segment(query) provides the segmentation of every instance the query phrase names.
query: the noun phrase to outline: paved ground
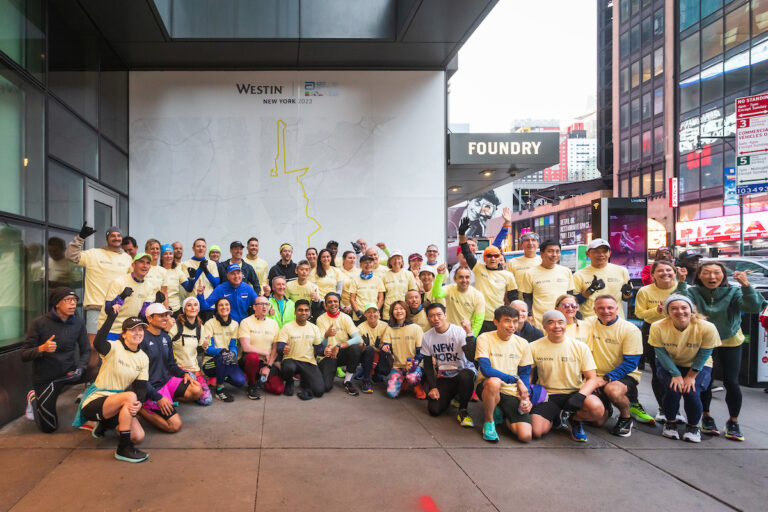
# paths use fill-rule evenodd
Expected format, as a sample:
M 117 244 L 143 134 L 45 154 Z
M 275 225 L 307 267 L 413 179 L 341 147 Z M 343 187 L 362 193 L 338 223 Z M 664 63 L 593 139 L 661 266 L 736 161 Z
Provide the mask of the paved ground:
M 677 510 L 767 510 L 768 490 L 768 396 L 759 389 L 745 389 L 742 428 L 747 440 L 742 443 L 708 437 L 699 445 L 662 439 L 659 428 L 641 427 L 629 438 L 618 438 L 603 430 L 588 428 L 589 443 L 575 444 L 563 432 L 554 432 L 545 439 L 522 446 L 501 428 L 502 441 L 493 447 L 480 439 L 480 405 L 469 408 L 478 426 L 474 431 L 460 428 L 453 416 L 429 418 L 425 404 L 410 396 L 388 400 L 380 389 L 373 395 L 348 397 L 339 386 L 328 396 L 305 403 L 294 397 L 273 397 L 251 402 L 239 391 L 233 404 L 216 402 L 208 408 L 182 405 L 183 430 L 175 435 L 162 434 L 149 428 L 143 448 L 152 454 L 147 462 L 134 465 L 114 460 L 115 437 L 111 433 L 102 441 L 69 426 L 74 412 L 71 393 L 64 396 L 59 408 L 64 426 L 58 434 L 42 435 L 23 417 L 0 431 L 0 510 L 26 511 L 69 510 L 242 510 L 417 511 L 617 509 L 622 511 Z M 719 425 L 724 423 L 725 411 L 722 394 L 717 392 L 713 405 Z M 643 402 L 651 405 L 647 374 L 641 387 Z

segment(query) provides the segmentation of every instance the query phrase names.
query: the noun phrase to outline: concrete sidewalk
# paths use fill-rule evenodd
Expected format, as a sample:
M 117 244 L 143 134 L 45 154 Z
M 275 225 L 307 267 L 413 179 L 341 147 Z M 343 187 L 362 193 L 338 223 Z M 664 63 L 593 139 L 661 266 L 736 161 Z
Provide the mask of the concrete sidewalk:
M 528 445 L 519 444 L 501 426 L 499 445 L 490 445 L 481 439 L 482 414 L 478 403 L 469 408 L 477 426 L 474 430 L 460 428 L 453 414 L 431 418 L 424 403 L 407 394 L 396 400 L 387 399 L 380 384 L 373 395 L 347 396 L 338 379 L 336 389 L 322 398 L 303 403 L 295 397 L 267 396 L 258 401 L 248 400 L 243 391 L 235 391 L 236 402 L 229 404 L 216 401 L 208 408 L 186 403 L 179 408 L 185 426 L 176 434 L 163 434 L 147 426 L 147 440 L 140 446 L 151 454 L 149 460 L 138 465 L 115 461 L 113 456 L 116 439 L 112 432 L 100 441 L 70 426 L 74 411 L 72 390 L 59 399 L 60 432 L 52 435 L 39 434 L 33 423 L 21 418 L 0 430 L 0 510 L 27 511 L 68 510 L 165 510 L 352 511 L 579 510 L 766 510 L 768 499 L 768 395 L 761 390 L 744 388 L 742 427 L 745 443 L 707 437 L 698 445 L 661 438 L 661 427 L 639 426 L 629 438 L 617 438 L 608 431 L 588 427 L 589 443 L 574 443 L 561 430 Z M 716 393 L 712 406 L 719 426 L 723 427 L 727 415 L 722 393 Z M 646 372 L 640 395 L 650 413 L 653 404 Z

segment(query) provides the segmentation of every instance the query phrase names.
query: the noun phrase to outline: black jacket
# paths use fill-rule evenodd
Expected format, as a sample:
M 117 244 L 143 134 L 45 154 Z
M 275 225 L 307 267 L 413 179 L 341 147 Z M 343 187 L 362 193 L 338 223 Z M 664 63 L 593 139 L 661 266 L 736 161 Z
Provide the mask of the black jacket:
M 275 265 L 271 267 L 268 274 L 268 277 L 270 288 L 272 279 L 277 276 L 284 276 L 288 282 L 297 278 L 296 270 L 297 264 L 292 261 L 290 261 L 288 265 L 283 265 L 280 260 Z
M 33 361 L 33 382 L 37 384 L 50 382 L 78 368 L 85 372 L 90 357 L 90 346 L 84 322 L 74 314 L 64 323 L 53 309 L 47 313 L 32 320 L 28 327 L 21 351 L 21 357 L 23 361 Z M 54 353 L 42 353 L 38 351 L 38 347 L 46 342 L 52 335 L 56 335 L 53 341 L 58 345 Z
M 528 322 L 525 322 L 522 330 L 515 334 L 525 339 L 530 343 L 544 337 L 544 333 L 538 329 Z
M 183 378 L 185 373 L 178 365 L 175 359 L 172 349 L 172 343 L 169 335 L 165 331 L 158 335 L 154 335 L 146 329 L 144 337 L 140 345 L 140 349 L 144 351 L 149 358 L 149 377 L 147 387 L 147 396 L 156 402 L 163 396 L 157 391 L 165 385 L 171 376 Z
M 260 294 L 260 284 L 254 268 L 243 259 L 240 264 L 243 275 L 243 282 L 251 285 L 256 292 Z M 231 258 L 218 264 L 218 269 L 221 283 L 227 282 L 227 270 L 230 264 Z

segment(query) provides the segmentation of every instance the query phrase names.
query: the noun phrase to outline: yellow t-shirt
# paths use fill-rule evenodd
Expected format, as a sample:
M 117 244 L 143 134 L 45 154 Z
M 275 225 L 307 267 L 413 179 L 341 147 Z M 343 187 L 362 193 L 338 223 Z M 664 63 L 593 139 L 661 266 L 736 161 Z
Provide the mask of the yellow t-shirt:
M 380 292 L 385 292 L 383 281 L 375 275 L 369 279 L 363 280 L 359 273 L 353 277 L 350 287 L 350 294 L 356 294 L 356 301 L 358 309 L 362 311 L 366 304 L 369 303 L 377 304 L 378 294 Z
M 539 266 L 542 260 L 538 254 L 533 257 L 529 258 L 523 255 L 509 259 L 506 264 L 506 269 L 514 274 L 517 284 L 522 283 L 522 275 L 529 269 Z
M 605 288 L 594 293 L 584 302 L 580 304 L 579 309 L 583 317 L 586 318 L 595 315 L 594 308 L 594 299 L 601 295 L 610 295 L 616 299 L 618 306 L 618 314 L 622 319 L 624 316 L 622 305 L 622 298 L 621 287 L 630 281 L 628 270 L 624 267 L 616 265 L 608 262 L 605 268 L 597 269 L 591 265 L 577 271 L 573 276 L 574 292 L 581 293 L 587 289 L 595 276 L 605 282 Z
M 377 351 L 380 347 L 384 334 L 388 327 L 387 323 L 379 320 L 375 327 L 371 327 L 366 320 L 357 326 L 364 343 L 367 336 L 370 346 L 373 346 Z
M 181 294 L 186 295 L 186 291 L 180 285 L 187 279 L 182 276 L 179 266 L 175 267 L 177 268 L 166 269 L 165 279 L 163 284 L 166 288 L 169 307 L 174 312 L 181 309 Z
M 166 269 L 158 265 L 151 265 L 150 269 L 145 278 L 145 279 L 151 283 L 153 287 L 160 291 L 163 286 L 166 286 L 167 273 Z
M 700 348 L 706 349 L 715 348 L 722 344 L 716 328 L 712 323 L 704 320 L 693 322 L 682 332 L 677 329 L 670 318 L 666 318 L 653 323 L 650 329 L 648 343 L 654 347 L 663 347 L 676 365 L 682 367 L 690 367 L 694 360 Z M 712 367 L 712 357 L 708 357 L 705 366 Z
M 668 289 L 661 289 L 654 283 L 643 287 L 637 292 L 635 306 L 635 316 L 650 324 L 662 319 L 667 318 L 663 312 L 659 313 L 657 310 L 658 305 L 663 303 L 676 289 L 677 285 L 673 286 Z
M 123 321 L 132 316 L 138 316 L 142 307 L 145 302 L 154 302 L 156 293 L 158 289 L 154 287 L 152 283 L 145 278 L 142 282 L 138 282 L 129 274 L 125 274 L 112 281 L 107 290 L 106 295 L 106 300 L 114 300 L 127 286 L 133 290 L 132 295 L 125 299 L 124 303 L 120 309 L 116 319 L 113 324 L 110 332 L 120 334 Z M 106 314 L 103 304 L 98 319 L 98 326 L 101 327 L 106 319 Z
M 202 283 L 204 287 L 203 296 L 208 297 L 215 288 L 211 283 L 203 271 L 193 287 L 193 291 L 189 293 L 182 289 L 180 292 L 180 297 L 182 302 L 187 296 L 197 296 L 197 288 L 200 283 Z M 183 277 L 183 282 L 189 279 L 188 269 L 191 268 L 198 269 L 200 262 L 196 260 L 190 259 L 178 266 Z M 207 268 L 212 277 L 219 277 L 217 265 L 214 261 L 208 260 Z M 226 275 L 223 280 L 226 281 Z
M 429 331 L 432 327 L 429 322 L 425 310 L 422 306 L 422 308 L 416 315 L 412 315 L 411 319 L 413 323 L 418 325 L 422 328 L 423 332 Z
M 506 270 L 488 270 L 485 264 L 478 262 L 472 270 L 475 276 L 475 286 L 477 290 L 481 292 L 485 300 L 485 310 L 484 321 L 492 321 L 494 317 L 494 311 L 499 307 L 504 305 L 506 291 L 516 290 L 518 286 L 513 274 Z
M 416 324 L 412 323 L 398 328 L 389 327 L 385 332 L 382 341 L 384 343 L 390 343 L 394 360 L 393 367 L 399 369 L 407 368 L 407 358 L 414 359 L 416 354 L 416 348 L 421 346 L 422 339 L 424 331 Z
M 582 343 L 586 343 L 591 332 L 591 326 L 596 317 L 592 317 L 585 320 L 576 320 L 576 323 L 567 325 L 566 335 L 571 338 Z
M 350 304 L 349 297 L 351 285 L 355 275 L 359 275 L 361 269 L 354 267 L 348 271 L 341 266 L 337 266 L 336 268 L 340 278 L 343 282 L 342 292 L 341 297 L 341 304 L 344 306 L 349 306 Z
M 374 272 L 374 276 L 378 277 L 383 280 L 384 275 L 389 271 L 389 268 L 383 264 L 380 263 L 380 264 L 375 267 L 373 271 Z
M 418 290 L 418 285 L 412 273 L 407 270 L 403 269 L 396 273 L 389 269 L 383 275 L 382 279 L 384 284 L 386 294 L 384 300 L 382 317 L 385 321 L 389 320 L 389 310 L 392 304 L 397 301 L 401 301 L 405 300 L 406 293 L 411 290 Z
M 343 277 L 335 267 L 331 266 L 326 273 L 325 277 L 320 278 L 317 274 L 317 269 L 313 269 L 310 274 L 308 279 L 318 287 L 321 299 L 323 300 L 327 293 L 336 292 L 337 288 L 337 281 L 343 281 Z
M 596 370 L 596 366 L 591 352 L 587 344 L 577 342 L 567 336 L 561 343 L 553 343 L 546 336 L 530 344 L 534 367 L 538 368 L 538 384 L 543 385 L 548 394 L 568 394 L 578 391 L 583 384 L 582 373 L 591 370 Z
M 233 318 L 228 325 L 224 326 L 219 322 L 217 318 L 213 317 L 204 324 L 202 334 L 202 343 L 204 348 L 207 348 L 211 342 L 215 348 L 228 349 L 232 339 L 237 339 L 239 324 Z M 213 358 L 205 353 L 203 360 L 203 364 Z M 239 346 L 238 342 L 237 350 L 238 354 L 238 358 L 242 357 L 242 351 Z
M 475 355 L 476 359 L 483 358 L 488 358 L 493 368 L 509 375 L 518 376 L 518 367 L 533 365 L 530 344 L 524 339 L 513 334 L 510 339 L 506 341 L 500 339 L 495 331 L 482 333 L 477 339 Z M 517 384 L 502 383 L 501 393 L 518 397 L 518 389 Z M 480 370 L 476 378 L 476 384 L 486 379 Z
M 290 300 L 295 302 L 302 299 L 312 302 L 311 295 L 313 292 L 317 292 L 319 298 L 320 298 L 318 286 L 314 283 L 308 280 L 302 285 L 298 283 L 298 279 L 287 282 L 285 294 Z
M 260 286 L 268 285 L 268 265 L 267 261 L 257 256 L 257 259 L 250 259 L 247 253 L 243 259 L 254 268 L 254 270 L 259 281 Z
M 109 352 L 101 358 L 101 366 L 94 382 L 95 386 L 102 389 L 121 392 L 127 389 L 137 380 L 148 380 L 149 357 L 139 347 L 133 352 L 125 346 L 121 340 L 108 341 L 111 346 Z M 95 391 L 82 403 L 83 407 L 97 398 L 108 396 L 115 393 L 109 391 Z
M 318 317 L 316 325 L 320 331 L 321 335 L 325 336 L 325 332 L 329 329 L 331 325 L 334 325 L 337 331 L 335 336 L 328 338 L 328 346 L 333 347 L 349 340 L 358 330 L 350 316 L 340 311 L 338 318 L 331 318 L 326 312 Z
M 643 355 L 642 336 L 640 330 L 632 323 L 620 318 L 611 325 L 605 325 L 596 318 L 592 323 L 591 333 L 588 339 L 587 344 L 592 352 L 598 376 L 602 376 L 611 371 L 621 364 L 625 355 Z M 627 375 L 639 383 L 641 378 L 641 372 L 637 368 Z
M 267 352 L 271 351 L 272 345 L 276 339 L 280 328 L 274 319 L 268 317 L 263 320 L 257 320 L 254 315 L 251 315 L 241 321 L 239 327 L 237 336 L 238 340 L 242 338 L 248 338 L 250 345 L 255 348 Z
M 322 334 L 317 326 L 308 322 L 303 326 L 299 326 L 295 320 L 283 326 L 278 335 L 277 341 L 289 344 L 289 353 L 283 358 L 306 362 L 317 365 L 314 353 L 314 346 L 322 344 Z
M 200 370 L 197 357 L 198 347 L 202 345 L 203 337 L 201 325 L 200 338 L 198 340 L 196 327 L 190 328 L 183 324 L 181 335 L 176 339 L 178 332 L 178 323 L 174 321 L 168 333 L 172 340 L 173 353 L 179 367 L 186 371 L 193 372 L 199 372 Z
M 547 269 L 540 265 L 527 270 L 524 274 L 520 286 L 520 293 L 532 294 L 533 298 L 532 314 L 536 328 L 542 328 L 541 320 L 545 312 L 554 309 L 556 298 L 574 288 L 573 278 L 571 272 L 567 267 L 556 265 L 551 269 Z
M 127 253 L 123 252 L 118 253 L 101 248 L 93 248 L 81 252 L 78 265 L 86 269 L 84 287 L 85 291 L 83 302 L 84 307 L 93 306 L 104 307 L 104 303 L 107 299 L 109 286 L 113 281 L 131 271 L 132 259 Z
M 485 297 L 475 287 L 470 286 L 465 293 L 460 292 L 456 284 L 451 284 L 446 287 L 445 292 L 445 298 L 434 300 L 446 306 L 446 314 L 448 322 L 452 324 L 459 325 L 465 319 L 470 321 L 475 314 L 485 315 Z

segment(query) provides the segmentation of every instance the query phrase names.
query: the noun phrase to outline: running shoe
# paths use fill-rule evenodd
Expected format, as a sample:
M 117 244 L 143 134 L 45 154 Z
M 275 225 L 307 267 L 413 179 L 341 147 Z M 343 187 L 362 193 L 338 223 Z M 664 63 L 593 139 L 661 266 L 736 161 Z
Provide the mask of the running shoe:
M 216 398 L 221 400 L 225 402 L 232 402 L 234 401 L 234 397 L 227 391 L 223 388 L 216 390 L 215 394 Z
M 568 417 L 568 425 L 570 428 L 570 435 L 572 440 L 579 442 L 587 442 L 588 438 L 583 428 L 583 423 L 579 421 L 574 420 L 573 417 Z
M 678 440 L 680 439 L 676 423 L 665 422 L 663 428 L 662 435 L 667 438 L 672 439 Z
M 657 413 L 654 419 L 657 423 L 664 424 L 666 421 L 666 416 L 661 408 L 659 408 Z
M 717 426 L 713 417 L 709 416 L 703 416 L 701 423 L 701 432 L 705 434 L 715 436 L 719 436 L 720 432 Z
M 619 417 L 616 424 L 612 430 L 612 434 L 617 436 L 624 437 L 630 437 L 633 425 L 633 421 L 632 417 L 628 418 Z
M 722 386 L 716 386 L 711 389 L 712 394 L 713 393 L 718 392 L 722 392 L 724 391 L 724 387 Z
M 337 367 L 336 370 L 336 377 L 340 378 L 344 378 L 345 377 L 345 373 L 342 367 Z
M 78 427 L 78 429 L 90 432 L 93 430 L 94 426 L 94 422 L 92 421 L 88 421 L 82 425 Z
M 417 399 L 422 400 L 426 400 L 427 396 L 421 384 L 419 383 L 420 384 L 415 384 L 413 387 L 413 392 Z
M 459 401 L 455 398 L 451 400 L 451 406 L 454 407 L 458 408 L 460 404 L 459 405 Z
M 93 437 L 97 439 L 103 438 L 105 436 L 106 430 L 106 426 L 104 422 L 98 421 L 100 422 L 96 422 L 91 432 Z
M 115 458 L 118 460 L 134 463 L 139 463 L 144 461 L 148 459 L 149 454 L 138 449 L 137 449 L 132 443 L 122 447 L 118 446 L 118 447 L 115 453 Z
M 346 391 L 349 395 L 353 396 L 357 396 L 360 394 L 359 393 L 352 381 L 348 381 L 344 383 L 345 392 Z
M 694 425 L 686 425 L 685 433 L 683 435 L 683 440 L 688 442 L 699 443 L 701 442 L 701 433 L 699 427 Z
M 304 401 L 306 401 L 310 400 L 314 398 L 314 396 L 311 390 L 307 389 L 300 391 L 297 395 L 298 398 Z
M 285 395 L 283 396 L 293 396 L 294 392 L 294 382 L 291 378 L 289 380 L 285 382 L 284 390 L 283 394 Z
M 460 426 L 468 428 L 474 427 L 474 423 L 472 419 L 466 410 L 461 410 L 463 411 L 459 411 L 457 418 L 459 422 Z
M 499 441 L 499 437 L 496 431 L 495 424 L 492 422 L 485 422 L 483 429 L 483 439 L 487 441 L 495 443 Z
M 32 402 L 35 396 L 34 390 L 30 390 L 27 395 L 27 404 L 26 408 L 25 413 L 26 418 L 31 421 L 34 421 L 34 413 L 33 409 Z
M 646 412 L 643 407 L 640 403 L 630 403 L 630 416 L 636 421 L 640 423 L 653 425 L 655 423 L 655 419 Z
M 260 389 L 257 385 L 253 385 L 248 387 L 247 394 L 249 399 L 254 400 L 259 400 L 261 397 Z
M 503 424 L 504 422 L 504 417 L 503 413 L 499 407 L 495 407 L 493 415 L 494 424 Z
M 738 441 L 743 441 L 745 439 L 740 430 L 739 423 L 728 420 L 726 423 L 726 429 L 725 438 Z
M 374 393 L 373 392 L 373 387 L 372 383 L 369 379 L 365 379 L 363 382 L 362 388 L 362 392 L 368 394 Z
M 676 422 L 681 423 L 687 423 L 686 417 L 680 412 L 679 411 L 676 415 Z

